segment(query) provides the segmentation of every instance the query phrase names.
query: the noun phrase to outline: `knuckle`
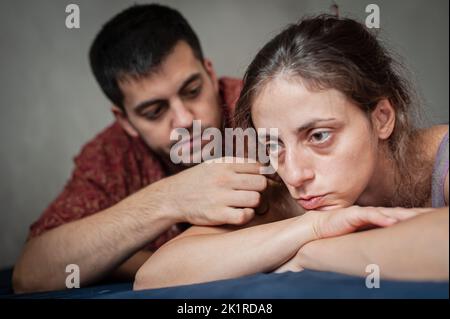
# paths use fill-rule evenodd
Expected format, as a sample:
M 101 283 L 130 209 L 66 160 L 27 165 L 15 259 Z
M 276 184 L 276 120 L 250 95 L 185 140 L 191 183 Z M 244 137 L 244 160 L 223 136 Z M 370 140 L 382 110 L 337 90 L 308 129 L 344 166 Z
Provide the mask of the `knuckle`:
M 245 216 L 246 218 L 244 211 L 245 210 L 241 210 L 239 211 L 235 214 L 234 221 L 236 224 L 240 224 L 244 223 L 246 219 Z
M 223 187 L 227 186 L 229 184 L 230 180 L 229 176 L 226 174 L 218 174 L 220 175 L 216 176 L 215 181 L 216 185 Z
M 255 212 L 256 211 L 252 208 L 246 208 L 245 211 L 246 217 L 252 216 Z
M 223 223 L 232 223 L 234 219 L 234 214 L 230 213 L 230 212 L 228 209 L 224 208 L 223 209 L 219 209 L 218 212 L 217 217 L 216 217 L 218 222 Z
M 252 206 L 255 207 L 259 205 L 261 201 L 261 194 L 257 192 L 252 192 L 250 199 L 251 203 Z
M 267 188 L 268 184 L 267 178 L 263 176 L 259 176 L 260 183 L 259 181 L 260 188 L 261 190 L 265 190 Z
M 267 180 L 264 176 L 256 175 L 255 176 L 249 179 L 247 178 L 243 180 L 246 185 L 249 189 L 253 189 L 257 191 L 262 191 L 266 189 L 267 187 Z

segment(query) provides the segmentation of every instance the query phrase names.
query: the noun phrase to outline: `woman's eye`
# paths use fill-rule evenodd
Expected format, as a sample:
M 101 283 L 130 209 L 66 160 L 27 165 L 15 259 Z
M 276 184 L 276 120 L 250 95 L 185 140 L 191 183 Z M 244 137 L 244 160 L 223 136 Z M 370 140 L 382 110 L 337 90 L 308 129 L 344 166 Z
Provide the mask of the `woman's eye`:
M 280 145 L 277 143 L 269 143 L 267 144 L 266 145 L 266 150 L 267 154 L 273 154 L 278 153 L 280 149 Z
M 328 140 L 331 135 L 332 134 L 328 131 L 320 131 L 322 132 L 317 132 L 312 134 L 310 140 L 314 143 L 319 143 L 317 144 L 323 143 Z

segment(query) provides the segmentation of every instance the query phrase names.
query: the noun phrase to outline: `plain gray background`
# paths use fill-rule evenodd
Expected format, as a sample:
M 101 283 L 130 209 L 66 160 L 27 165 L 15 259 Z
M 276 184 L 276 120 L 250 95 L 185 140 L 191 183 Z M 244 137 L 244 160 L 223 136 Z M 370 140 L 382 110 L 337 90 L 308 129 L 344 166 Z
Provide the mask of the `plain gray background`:
M 30 226 L 64 186 L 73 166 L 72 160 L 84 143 L 112 121 L 108 102 L 95 83 L 88 64 L 87 53 L 91 42 L 103 23 L 136 1 L 103 0 L 75 1 L 49 0 L 32 1 L 18 0 L 0 0 L 0 64 L 0 137 L 1 145 L 0 168 L 0 267 L 12 265 L 18 257 Z M 365 20 L 365 7 L 372 2 L 378 4 L 381 10 L 381 34 L 404 58 L 411 71 L 419 93 L 423 97 L 427 124 L 448 123 L 449 88 L 449 25 L 447 0 L 359 1 L 337 1 L 342 15 Z M 292 0 L 176 0 L 159 2 L 180 10 L 190 22 L 199 35 L 206 55 L 212 59 L 219 75 L 242 76 L 245 68 L 259 48 L 286 25 L 299 19 L 302 15 L 328 12 L 332 1 Z M 69 30 L 65 26 L 65 7 L 71 3 L 78 4 L 81 11 L 81 28 Z

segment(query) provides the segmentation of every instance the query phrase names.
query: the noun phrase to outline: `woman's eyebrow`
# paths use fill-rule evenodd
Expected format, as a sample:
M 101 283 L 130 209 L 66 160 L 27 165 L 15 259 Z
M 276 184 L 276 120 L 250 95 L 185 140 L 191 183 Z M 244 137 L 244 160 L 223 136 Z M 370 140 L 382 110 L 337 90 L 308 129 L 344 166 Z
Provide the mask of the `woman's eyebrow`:
M 269 132 L 263 131 L 264 132 L 258 131 L 257 139 L 260 143 L 264 143 L 263 144 L 269 140 L 272 141 L 281 139 L 279 135 L 273 135 Z
M 297 128 L 296 131 L 298 133 L 309 129 L 314 127 L 318 124 L 324 122 L 328 122 L 336 120 L 336 118 L 326 118 L 324 119 L 318 118 L 311 120 Z M 269 138 L 271 140 L 280 140 L 280 135 L 274 136 L 276 135 L 271 135 L 270 133 L 266 133 L 264 130 L 263 134 L 262 134 L 258 132 L 258 139 L 262 139 L 261 140 Z
M 313 119 L 302 125 L 296 129 L 296 132 L 300 133 L 301 132 L 310 129 L 314 127 L 318 124 L 322 122 L 327 122 L 332 121 L 337 119 L 335 118 L 326 118 L 324 119 L 318 118 L 314 119 Z

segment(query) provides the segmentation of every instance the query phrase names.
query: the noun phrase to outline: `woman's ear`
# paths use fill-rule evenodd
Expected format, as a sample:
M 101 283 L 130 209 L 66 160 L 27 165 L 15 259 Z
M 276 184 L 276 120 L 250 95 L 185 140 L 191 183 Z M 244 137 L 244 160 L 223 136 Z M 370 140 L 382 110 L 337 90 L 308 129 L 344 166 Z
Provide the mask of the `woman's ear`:
M 204 59 L 204 62 L 203 62 L 205 69 L 211 80 L 213 84 L 213 86 L 216 92 L 220 91 L 219 90 L 219 88 L 218 79 L 215 71 L 211 60 L 207 59 Z
M 394 109 L 392 105 L 388 99 L 381 99 L 378 103 L 375 109 L 371 115 L 372 125 L 377 135 L 380 139 L 384 140 L 388 139 L 391 135 L 394 129 L 395 125 L 396 114 Z
M 129 136 L 134 137 L 138 137 L 139 135 L 135 128 L 133 126 L 130 122 L 127 115 L 126 114 L 122 109 L 114 105 L 110 108 L 113 114 L 117 121 Z

